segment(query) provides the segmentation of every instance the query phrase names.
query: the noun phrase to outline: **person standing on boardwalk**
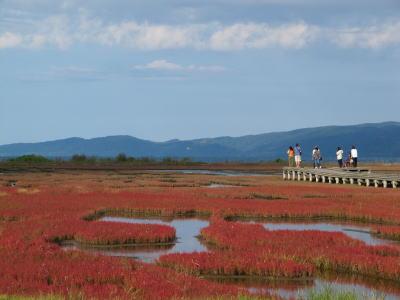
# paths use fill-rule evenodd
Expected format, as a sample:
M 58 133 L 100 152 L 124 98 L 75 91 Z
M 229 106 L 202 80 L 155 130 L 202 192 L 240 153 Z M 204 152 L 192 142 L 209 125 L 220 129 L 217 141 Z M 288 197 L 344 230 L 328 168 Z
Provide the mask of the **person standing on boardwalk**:
M 353 163 L 353 167 L 357 167 L 358 163 L 358 151 L 354 145 L 353 144 L 351 151 L 351 156 Z
M 293 147 L 291 145 L 287 151 L 289 167 L 294 167 L 295 159 L 295 152 Z
M 316 146 L 313 150 L 312 155 L 313 162 L 314 166 L 314 168 L 321 168 L 321 153 L 319 147 Z
M 299 168 L 301 167 L 301 157 L 302 153 L 300 145 L 297 143 L 294 149 L 295 153 L 295 159 L 296 167 Z
M 351 156 L 351 152 L 349 152 L 347 156 L 346 162 L 345 163 L 345 167 L 351 167 L 353 165 L 353 161 Z
M 314 169 L 316 165 L 315 163 L 315 159 L 313 158 L 315 158 L 316 150 L 317 146 L 315 146 L 312 151 L 312 157 L 313 165 Z
M 340 148 L 342 147 L 337 147 L 336 155 L 338 164 L 340 168 L 343 168 L 343 155 L 344 151 Z

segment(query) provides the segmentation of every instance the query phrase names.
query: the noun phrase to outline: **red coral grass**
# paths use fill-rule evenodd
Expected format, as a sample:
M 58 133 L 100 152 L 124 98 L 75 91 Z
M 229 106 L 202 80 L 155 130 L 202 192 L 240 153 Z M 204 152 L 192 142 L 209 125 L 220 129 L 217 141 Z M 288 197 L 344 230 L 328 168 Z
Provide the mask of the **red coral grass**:
M 310 263 L 299 263 L 291 259 L 267 254 L 263 252 L 243 251 L 216 251 L 207 253 L 170 254 L 160 257 L 159 261 L 160 265 L 172 268 L 180 272 L 198 275 L 225 276 L 250 276 L 273 277 L 277 278 L 284 277 L 292 278 L 301 277 L 308 277 L 314 274 L 315 269 Z
M 282 258 L 280 257 L 290 258 L 298 262 L 309 262 L 322 271 L 332 271 L 363 275 L 400 281 L 400 248 L 385 246 L 369 246 L 360 241 L 354 240 L 341 233 L 314 231 L 289 231 L 285 230 L 271 231 L 264 229 L 261 225 L 224 222 L 218 222 L 202 230 L 203 239 L 215 244 L 219 249 L 226 249 L 241 254 L 251 248 L 253 252 L 267 253 L 273 257 Z
M 251 179 L 252 186 L 210 190 L 205 188 L 184 186 L 197 186 L 211 179 L 205 175 L 194 177 L 183 175 L 176 177 L 175 188 L 165 182 L 160 187 L 161 174 L 109 174 L 87 173 L 47 174 L 4 174 L 18 180 L 19 185 L 32 186 L 36 193 L 20 192 L 14 188 L 0 186 L 0 294 L 13 295 L 36 295 L 40 294 L 81 295 L 88 298 L 107 299 L 172 299 L 238 295 L 245 291 L 235 286 L 218 284 L 192 276 L 200 274 L 228 274 L 281 277 L 306 277 L 318 271 L 323 272 L 358 274 L 400 282 L 400 253 L 397 247 L 368 246 L 343 234 L 314 231 L 295 232 L 289 231 L 267 231 L 260 225 L 224 222 L 225 217 L 309 219 L 326 218 L 337 220 L 353 220 L 376 224 L 397 225 L 390 228 L 378 225 L 381 236 L 397 236 L 400 226 L 400 204 L 398 191 L 330 185 L 317 185 L 280 181 L 263 177 Z M 78 251 L 65 251 L 50 241 L 75 238 L 86 243 L 164 242 L 174 240 L 175 233 L 173 228 L 156 225 L 122 224 L 84 221 L 84 217 L 91 215 L 97 211 L 131 216 L 137 214 L 157 216 L 192 215 L 211 216 L 212 225 L 201 232 L 206 242 L 214 245 L 209 253 L 176 254 L 160 257 L 160 266 L 140 263 L 135 260 L 84 254 Z M 255 199 L 252 195 L 283 195 L 287 200 L 272 199 L 267 201 Z M 133 186 L 125 188 L 128 175 Z M 304 195 L 317 195 L 312 198 Z
M 388 226 L 380 225 L 382 226 L 378 226 L 374 227 L 373 232 L 375 234 L 379 237 L 386 239 L 398 241 L 400 241 L 400 227 L 398 226 Z
M 75 240 L 81 243 L 95 245 L 107 245 L 130 244 L 164 243 L 174 242 L 176 236 L 176 232 L 174 228 L 166 225 L 144 224 L 126 224 L 111 222 L 88 222 L 84 228 L 78 229 L 74 237 Z

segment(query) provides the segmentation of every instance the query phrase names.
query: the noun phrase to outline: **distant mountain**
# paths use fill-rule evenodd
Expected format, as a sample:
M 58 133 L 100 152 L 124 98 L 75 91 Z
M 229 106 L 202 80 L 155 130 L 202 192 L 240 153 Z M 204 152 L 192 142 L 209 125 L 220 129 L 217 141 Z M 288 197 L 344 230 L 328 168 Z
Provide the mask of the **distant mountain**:
M 120 153 L 124 153 L 130 156 L 139 157 L 152 157 L 156 158 L 167 157 L 189 157 L 194 159 L 208 161 L 231 160 L 253 161 L 260 160 L 272 160 L 278 158 L 285 158 L 288 146 L 299 142 L 303 149 L 305 159 L 310 160 L 312 146 L 319 145 L 326 160 L 335 160 L 336 146 L 342 146 L 347 152 L 354 143 L 358 147 L 360 160 L 400 161 L 400 122 L 394 122 L 378 123 L 344 126 L 330 126 L 301 129 L 284 132 L 278 132 L 238 137 L 228 137 L 208 138 L 182 141 L 178 140 L 172 140 L 165 142 L 154 142 L 129 136 L 111 136 L 91 139 L 73 138 L 37 143 L 19 143 L 0 146 L 0 157 L 10 157 L 28 154 L 38 154 L 50 157 L 68 157 L 74 154 L 85 154 L 89 156 L 113 157 Z

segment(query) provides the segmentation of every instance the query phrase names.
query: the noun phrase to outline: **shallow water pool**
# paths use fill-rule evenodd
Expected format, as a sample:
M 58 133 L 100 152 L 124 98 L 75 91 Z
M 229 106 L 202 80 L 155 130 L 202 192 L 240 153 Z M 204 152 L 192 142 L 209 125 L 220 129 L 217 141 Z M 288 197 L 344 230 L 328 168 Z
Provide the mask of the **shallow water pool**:
M 175 219 L 171 221 L 164 221 L 160 219 L 123 218 L 121 217 L 103 217 L 99 221 L 110 222 L 145 224 L 157 224 L 166 225 L 174 227 L 176 231 L 177 241 L 174 243 L 162 245 L 132 246 L 108 247 L 88 247 L 80 245 L 72 245 L 65 248 L 82 250 L 109 256 L 124 257 L 130 257 L 138 259 L 145 262 L 151 263 L 155 261 L 162 255 L 176 253 L 180 253 L 203 252 L 208 250 L 200 241 L 197 237 L 200 233 L 201 229 L 209 226 L 209 221 L 192 218 L 190 219 Z

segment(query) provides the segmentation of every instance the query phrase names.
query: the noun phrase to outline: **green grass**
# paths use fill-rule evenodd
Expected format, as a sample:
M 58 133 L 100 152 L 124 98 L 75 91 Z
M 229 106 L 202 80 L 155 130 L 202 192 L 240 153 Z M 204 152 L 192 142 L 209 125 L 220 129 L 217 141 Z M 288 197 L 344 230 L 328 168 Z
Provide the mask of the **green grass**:
M 217 296 L 213 297 L 197 298 L 184 298 L 184 300 L 191 300 L 189 299 L 198 300 L 263 300 L 274 299 L 263 296 L 259 296 L 253 295 L 255 296 L 249 295 L 239 295 L 237 296 Z M 181 300 L 182 300 L 182 298 L 178 298 Z
M 365 300 L 384 300 L 386 296 L 366 295 L 359 295 L 355 292 L 347 291 L 335 291 L 331 286 L 326 286 L 321 290 L 314 289 L 310 291 L 305 295 L 299 295 L 297 299 L 306 300 Z
M 322 291 L 316 291 L 314 290 L 309 292 L 304 299 L 311 300 L 358 300 L 358 298 L 355 293 L 349 292 L 335 292 L 331 289 L 330 288 L 326 288 Z
M 11 162 L 32 163 L 43 163 L 52 161 L 45 157 L 44 156 L 31 154 L 32 155 L 25 155 L 10 159 L 8 160 Z

